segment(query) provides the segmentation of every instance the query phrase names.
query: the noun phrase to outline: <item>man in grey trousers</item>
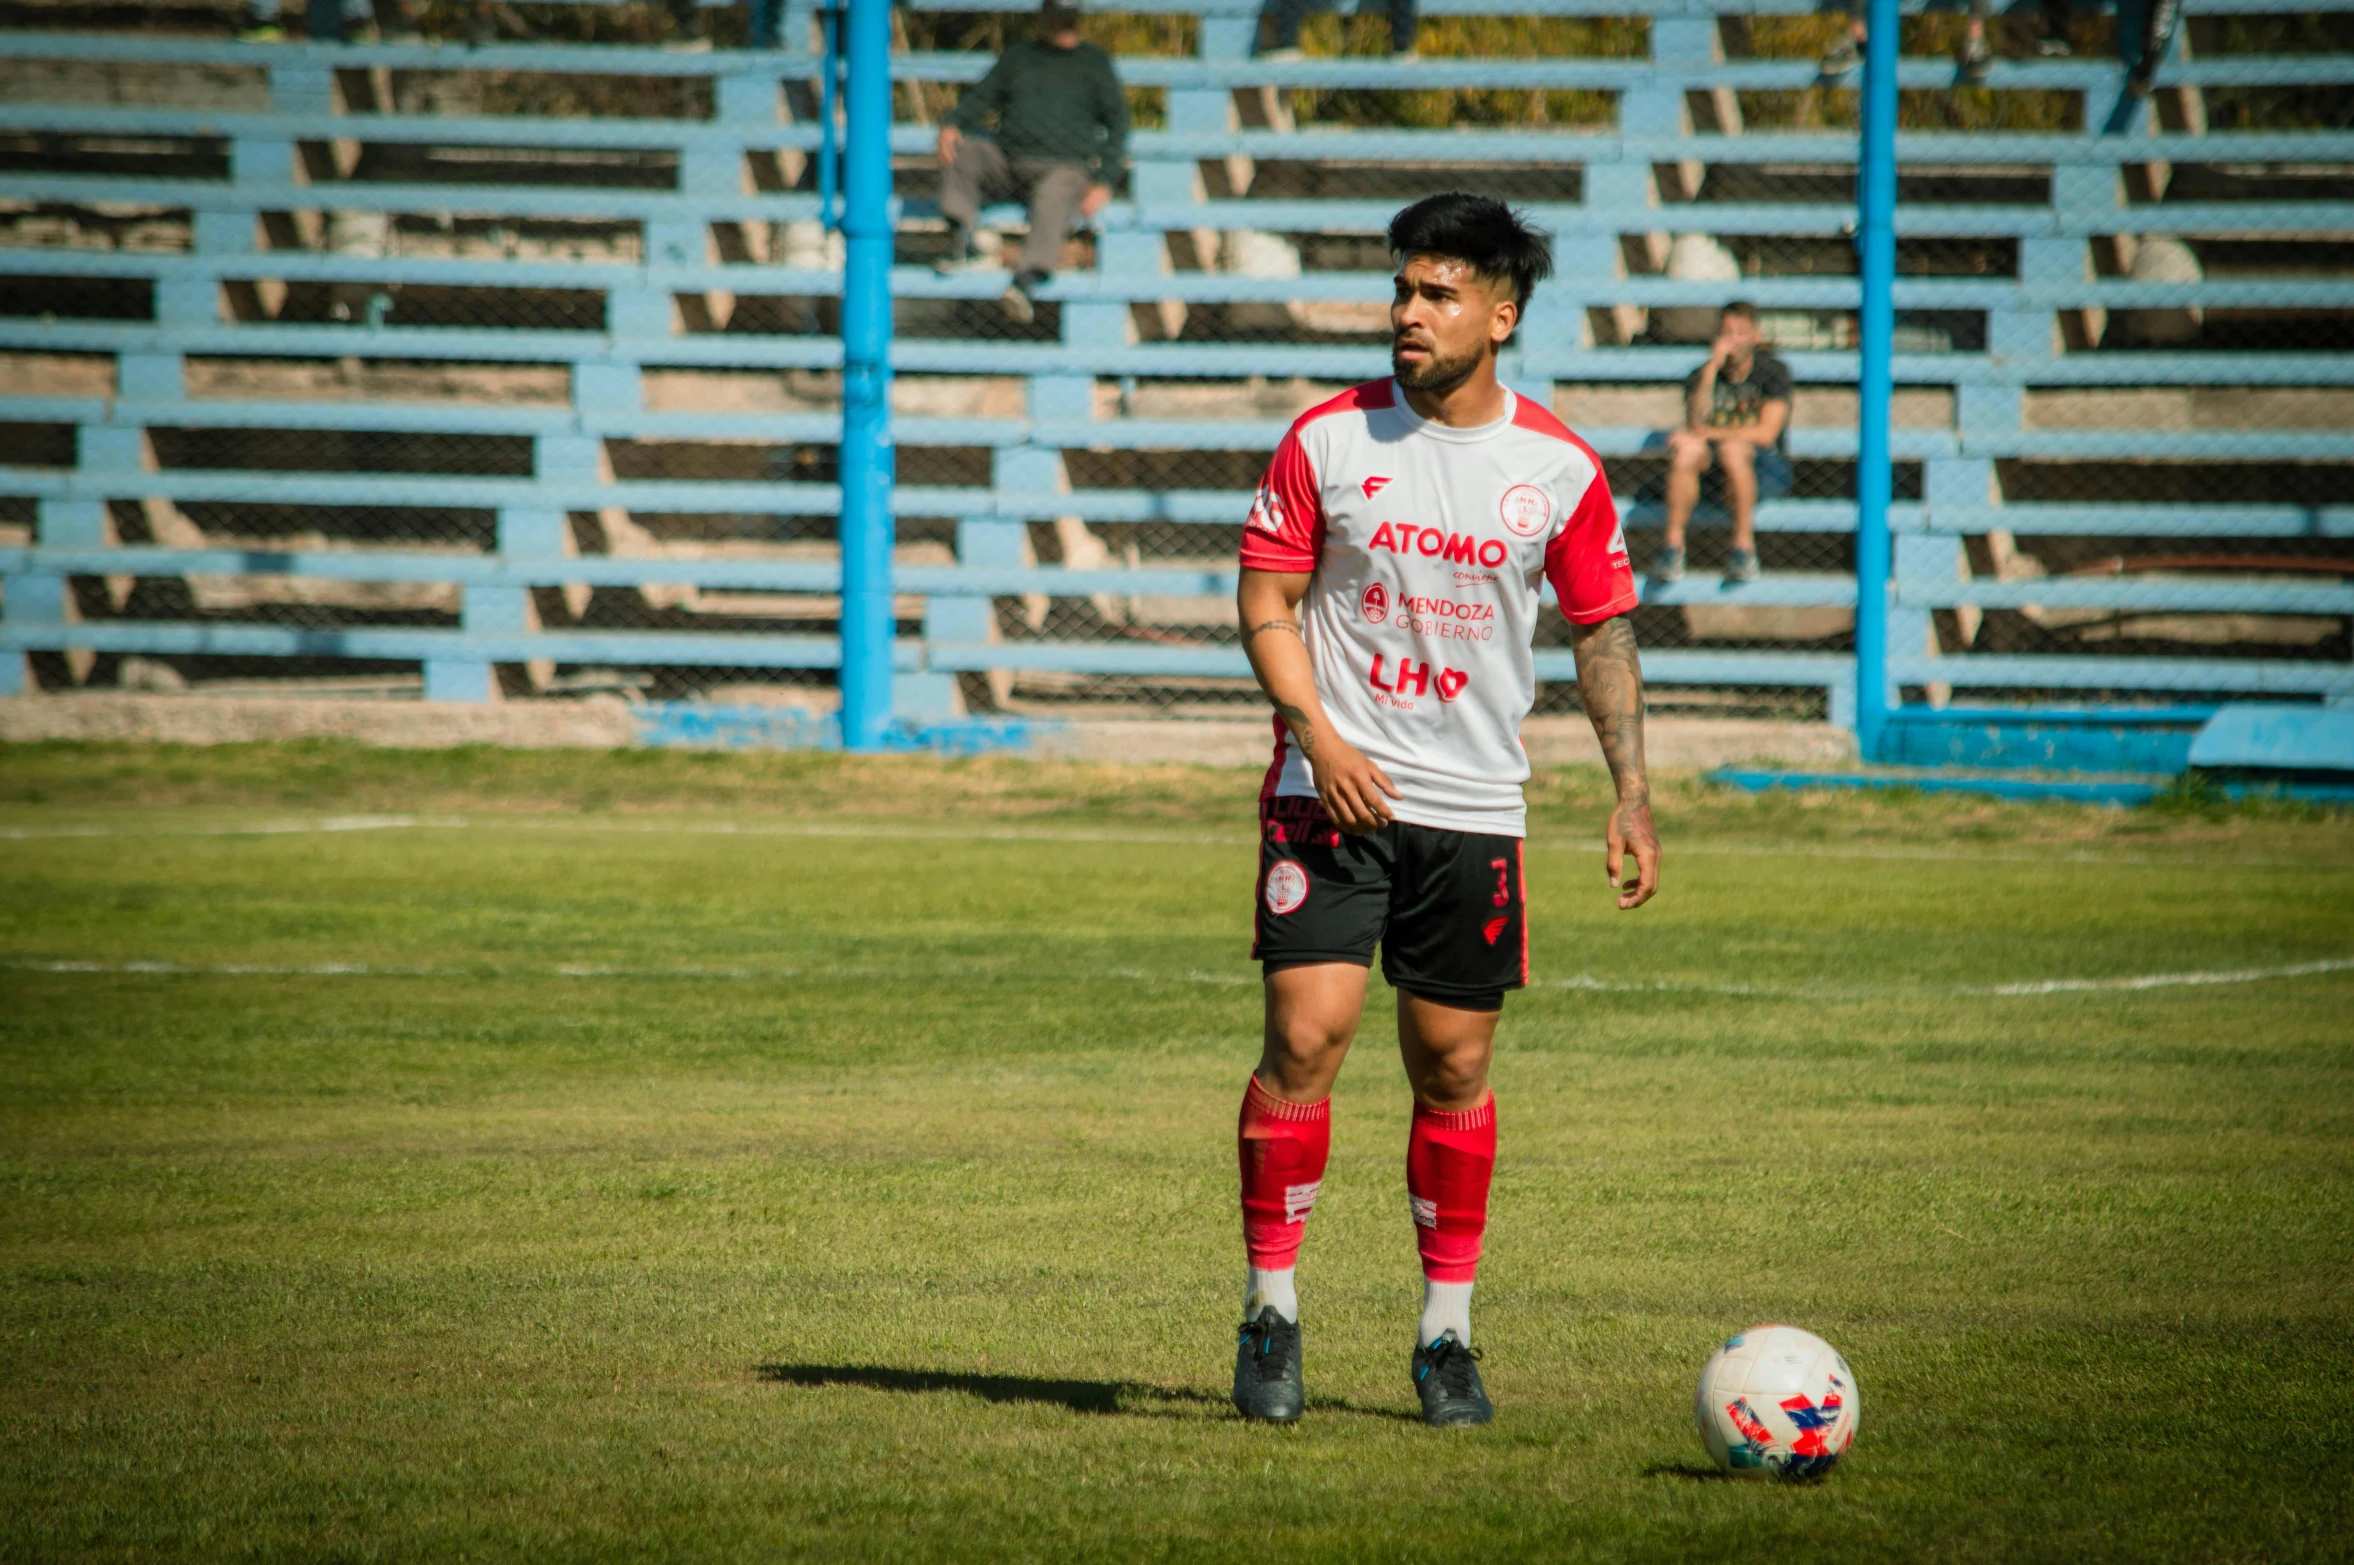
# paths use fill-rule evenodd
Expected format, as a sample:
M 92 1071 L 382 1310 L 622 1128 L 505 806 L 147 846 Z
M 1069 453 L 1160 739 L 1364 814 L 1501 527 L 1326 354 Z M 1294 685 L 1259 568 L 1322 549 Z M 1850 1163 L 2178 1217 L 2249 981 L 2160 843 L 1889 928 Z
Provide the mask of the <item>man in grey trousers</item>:
M 1028 206 L 1028 235 L 1003 305 L 1010 319 L 1026 324 L 1034 317 L 1033 295 L 1056 267 L 1074 214 L 1091 219 L 1108 201 L 1122 165 L 1129 121 L 1125 98 L 1106 51 L 1081 39 L 1079 13 L 1064 0 L 1047 0 L 1039 12 L 1038 38 L 1009 46 L 982 81 L 964 93 L 941 127 L 938 150 L 943 172 L 940 206 L 950 228 L 950 252 L 939 268 L 944 272 L 971 270 L 987 264 L 974 255 L 972 237 L 984 201 L 1022 199 Z

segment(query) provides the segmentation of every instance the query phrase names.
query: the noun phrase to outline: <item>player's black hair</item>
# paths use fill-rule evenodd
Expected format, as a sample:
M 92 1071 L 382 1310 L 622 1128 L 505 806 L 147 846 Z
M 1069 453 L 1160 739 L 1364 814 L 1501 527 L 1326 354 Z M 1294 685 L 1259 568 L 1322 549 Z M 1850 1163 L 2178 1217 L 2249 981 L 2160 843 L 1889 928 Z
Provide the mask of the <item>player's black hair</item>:
M 1510 280 L 1516 303 L 1524 309 L 1535 285 L 1553 273 L 1551 241 L 1500 201 L 1464 192 L 1454 191 L 1423 198 L 1395 215 L 1386 234 L 1390 250 L 1400 258 L 1418 254 L 1433 255 L 1462 262 L 1487 280 Z

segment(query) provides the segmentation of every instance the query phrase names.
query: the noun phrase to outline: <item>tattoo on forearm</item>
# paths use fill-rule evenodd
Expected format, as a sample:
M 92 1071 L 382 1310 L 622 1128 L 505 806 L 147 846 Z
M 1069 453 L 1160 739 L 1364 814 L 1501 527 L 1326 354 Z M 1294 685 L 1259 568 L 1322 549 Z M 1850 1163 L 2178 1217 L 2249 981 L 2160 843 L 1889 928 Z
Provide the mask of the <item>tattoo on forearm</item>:
M 1296 637 L 1301 635 L 1296 623 L 1289 619 L 1278 618 L 1265 621 L 1257 625 L 1246 628 L 1243 634 L 1242 641 L 1246 647 L 1259 636 L 1266 633 L 1278 631 L 1287 632 Z
M 1276 702 L 1276 708 L 1292 731 L 1304 756 L 1313 758 L 1315 743 L 1315 730 L 1305 711 L 1299 707 L 1288 703 Z
M 1622 800 L 1647 803 L 1648 794 L 1643 741 L 1643 696 L 1638 652 L 1631 626 L 1624 617 L 1615 617 L 1579 631 L 1573 643 L 1581 697 Z

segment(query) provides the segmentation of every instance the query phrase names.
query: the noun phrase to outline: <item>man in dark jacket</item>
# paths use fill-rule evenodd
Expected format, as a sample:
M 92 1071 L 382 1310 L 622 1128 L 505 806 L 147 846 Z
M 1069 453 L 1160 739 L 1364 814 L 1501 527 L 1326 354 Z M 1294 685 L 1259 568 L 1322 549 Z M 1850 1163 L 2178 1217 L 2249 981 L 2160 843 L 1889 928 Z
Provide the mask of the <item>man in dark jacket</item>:
M 1079 13 L 1063 0 L 1047 0 L 1039 13 L 1038 39 L 1009 46 L 982 81 L 962 95 L 941 128 L 938 149 L 944 175 L 940 207 L 950 226 L 950 251 L 941 271 L 976 269 L 972 238 L 984 200 L 1019 199 L 1027 203 L 1029 228 L 1017 271 L 1003 301 L 1009 317 L 1025 324 L 1033 318 L 1033 295 L 1056 266 L 1073 214 L 1091 218 L 1106 204 L 1122 164 L 1129 122 L 1125 98 L 1106 51 L 1081 39 Z M 994 137 L 984 128 L 994 120 Z

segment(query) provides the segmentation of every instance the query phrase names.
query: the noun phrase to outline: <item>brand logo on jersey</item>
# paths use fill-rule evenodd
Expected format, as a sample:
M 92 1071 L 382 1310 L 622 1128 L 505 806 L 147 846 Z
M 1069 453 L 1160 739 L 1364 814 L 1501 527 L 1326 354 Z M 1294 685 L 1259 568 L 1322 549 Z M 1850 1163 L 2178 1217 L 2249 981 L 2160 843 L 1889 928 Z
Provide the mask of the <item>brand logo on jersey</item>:
M 1387 618 L 1389 610 L 1389 593 L 1380 582 L 1368 584 L 1361 597 L 1361 612 L 1369 623 L 1380 624 Z
M 1502 933 L 1510 922 L 1510 916 L 1506 915 L 1493 918 L 1486 923 L 1483 933 L 1486 945 L 1494 946 Z
M 1362 481 L 1361 489 L 1368 501 L 1393 482 L 1392 477 L 1376 475 L 1368 477 Z
M 1440 668 L 1405 656 L 1399 658 L 1389 680 L 1385 683 L 1385 655 L 1376 653 L 1369 674 L 1369 681 L 1374 689 L 1395 697 L 1414 697 L 1429 693 L 1434 688 L 1442 701 L 1453 702 L 1469 684 L 1470 675 L 1465 671 Z M 1411 705 L 1410 701 L 1391 701 L 1395 705 Z
M 1516 484 L 1505 492 L 1500 503 L 1500 515 L 1505 527 L 1517 536 L 1525 538 L 1534 537 L 1545 531 L 1551 522 L 1552 504 L 1549 496 L 1540 488 L 1531 484 Z
M 1246 524 L 1280 536 L 1283 530 L 1285 517 L 1283 505 L 1270 483 L 1263 483 L 1257 491 Z
M 1482 540 L 1470 535 L 1444 532 L 1435 528 L 1418 528 L 1410 524 L 1384 523 L 1379 526 L 1367 546 L 1369 551 L 1389 550 L 1400 555 L 1416 554 L 1466 565 L 1475 563 L 1492 568 L 1503 565 L 1510 551 L 1500 540 Z
M 1306 899 L 1309 891 L 1309 881 L 1305 870 L 1295 862 L 1283 859 L 1272 866 L 1267 875 L 1264 890 L 1265 903 L 1270 912 L 1279 915 L 1286 915 L 1300 907 Z

